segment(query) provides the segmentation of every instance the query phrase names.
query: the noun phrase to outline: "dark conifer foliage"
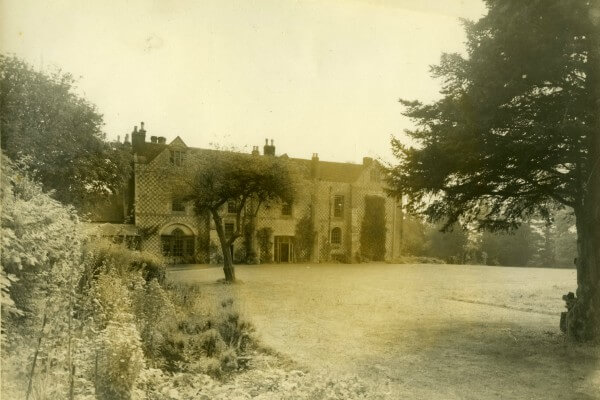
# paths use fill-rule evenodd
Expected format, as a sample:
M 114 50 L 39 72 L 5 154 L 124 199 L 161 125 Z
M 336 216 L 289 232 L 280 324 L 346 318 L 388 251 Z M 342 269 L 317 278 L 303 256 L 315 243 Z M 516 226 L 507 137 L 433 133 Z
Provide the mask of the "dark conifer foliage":
M 408 195 L 408 210 L 422 212 L 434 221 L 444 221 L 447 228 L 456 222 L 471 223 L 488 230 L 512 230 L 536 214 L 548 218 L 555 207 L 571 207 L 575 212 L 578 237 L 578 300 L 569 312 L 568 333 L 579 339 L 589 339 L 600 335 L 600 162 L 600 2 L 581 0 L 488 0 L 488 15 L 477 22 L 465 22 L 468 55 L 444 54 L 439 65 L 432 67 L 432 74 L 443 81 L 442 98 L 431 104 L 402 100 L 406 115 L 416 123 L 416 129 L 406 132 L 417 144 L 412 148 L 395 139 L 391 142 L 399 163 L 389 170 L 388 179 L 394 194 Z

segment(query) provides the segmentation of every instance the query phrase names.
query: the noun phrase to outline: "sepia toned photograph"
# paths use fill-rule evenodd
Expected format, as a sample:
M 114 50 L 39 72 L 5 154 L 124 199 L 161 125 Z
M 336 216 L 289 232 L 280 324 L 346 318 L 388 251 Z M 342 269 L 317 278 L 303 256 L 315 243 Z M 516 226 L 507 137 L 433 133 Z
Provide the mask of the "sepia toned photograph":
M 600 400 L 600 0 L 0 0 L 0 124 L 1 270 L 0 398 L 8 400 L 488 400 Z

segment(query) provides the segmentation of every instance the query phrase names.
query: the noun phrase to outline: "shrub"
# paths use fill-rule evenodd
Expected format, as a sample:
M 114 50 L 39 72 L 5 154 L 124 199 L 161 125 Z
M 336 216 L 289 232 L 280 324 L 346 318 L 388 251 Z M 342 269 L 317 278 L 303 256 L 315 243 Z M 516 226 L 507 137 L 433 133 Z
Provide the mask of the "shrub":
M 417 256 L 402 256 L 399 258 L 397 258 L 388 262 L 390 264 L 447 264 L 444 260 L 437 258 L 433 257 Z
M 238 311 L 234 308 L 233 299 L 227 299 L 221 302 L 222 309 L 219 314 L 218 330 L 221 336 L 228 347 L 233 349 L 236 351 L 245 351 L 247 345 L 251 339 L 251 334 L 254 330 L 252 325 L 247 321 L 241 319 Z
M 83 272 L 81 245 L 83 238 L 77 216 L 72 208 L 64 206 L 42 191 L 40 185 L 32 181 L 21 169 L 6 158 L 2 156 L 0 180 L 2 252 L 1 250 L 0 284 L 2 292 L 2 330 L 3 386 L 11 386 L 4 378 L 4 371 L 11 371 L 11 378 L 23 380 L 21 387 L 27 388 L 30 383 L 39 396 L 58 397 L 67 395 L 72 374 L 68 367 L 70 363 L 79 365 L 81 350 L 74 338 L 81 322 L 74 319 L 72 311 L 77 308 L 78 302 L 75 292 L 76 285 Z M 47 386 L 39 371 L 43 369 L 53 376 L 52 384 Z M 73 345 L 66 346 L 67 341 Z
M 163 353 L 163 348 L 165 344 L 165 339 L 169 332 L 175 329 L 176 320 L 174 307 L 167 293 L 160 285 L 155 278 L 152 281 L 136 287 L 132 294 L 133 308 L 137 326 L 141 336 L 144 353 L 154 365 L 159 366 L 163 363 L 160 357 Z
M 139 271 L 144 279 L 149 282 L 156 278 L 160 284 L 164 283 L 166 272 L 166 266 L 163 258 L 147 252 L 128 249 L 125 245 L 117 244 L 111 242 L 107 240 L 99 240 L 87 244 L 86 249 L 90 269 L 90 274 L 93 278 L 103 271 L 114 270 L 117 274 L 122 275 Z
M 210 329 L 200 334 L 200 347 L 205 353 L 206 357 L 213 357 L 218 356 L 222 353 L 226 346 L 224 341 L 219 333 L 216 329 Z
M 209 245 L 209 263 L 212 264 L 222 264 L 223 262 L 223 257 L 222 252 L 220 246 L 217 246 L 212 240 Z
M 122 315 L 119 321 L 110 321 L 107 326 L 100 334 L 97 345 L 98 349 L 96 384 L 96 395 L 99 400 L 129 400 L 141 370 L 144 368 L 144 359 L 139 334 L 133 322 L 128 322 L 126 316 Z
M 273 232 L 271 228 L 267 227 L 263 227 L 256 231 L 256 236 L 258 241 L 258 245 L 260 252 L 260 263 L 269 263 L 273 261 L 271 250 L 273 243 L 271 240 Z

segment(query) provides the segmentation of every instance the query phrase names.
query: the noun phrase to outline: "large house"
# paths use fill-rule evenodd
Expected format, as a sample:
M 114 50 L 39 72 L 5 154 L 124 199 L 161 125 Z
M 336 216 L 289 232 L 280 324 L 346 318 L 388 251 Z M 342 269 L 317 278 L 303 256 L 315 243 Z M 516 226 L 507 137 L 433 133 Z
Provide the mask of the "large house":
M 300 192 L 292 203 L 277 204 L 261 209 L 256 219 L 255 240 L 256 251 L 261 261 L 283 263 L 300 261 L 323 262 L 333 261 L 354 262 L 367 259 L 378 260 L 389 260 L 399 255 L 401 208 L 396 200 L 386 195 L 381 177 L 381 168 L 377 161 L 365 156 L 362 164 L 321 161 L 316 153 L 309 159 L 289 158 L 305 171 Z M 126 136 L 125 145 L 130 146 L 133 154 L 133 178 L 123 198 L 125 221 L 118 221 L 118 216 L 95 225 L 97 233 L 115 238 L 125 238 L 143 250 L 162 254 L 174 262 L 218 262 L 221 255 L 219 243 L 214 224 L 207 216 L 197 215 L 192 205 L 180 200 L 180 193 L 174 193 L 157 171 L 176 169 L 211 150 L 188 147 L 181 138 L 177 137 L 168 143 L 165 137 L 148 136 L 142 122 L 141 129 L 134 128 L 130 143 Z M 235 215 L 232 205 L 225 205 L 222 212 L 225 233 L 235 231 Z M 274 143 L 266 141 L 261 155 L 258 146 L 253 146 L 252 155 L 259 157 L 285 157 L 276 155 Z M 247 244 L 240 237 L 232 250 L 235 260 L 243 260 Z M 306 234 L 307 225 L 309 230 L 310 246 L 299 235 Z

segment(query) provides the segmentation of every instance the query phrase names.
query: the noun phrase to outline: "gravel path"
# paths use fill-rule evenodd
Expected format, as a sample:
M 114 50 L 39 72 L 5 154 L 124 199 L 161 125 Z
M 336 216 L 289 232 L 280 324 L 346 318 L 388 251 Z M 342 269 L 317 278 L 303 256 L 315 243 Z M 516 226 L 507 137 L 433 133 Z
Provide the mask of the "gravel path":
M 262 339 L 266 344 L 315 370 L 324 369 L 341 374 L 355 374 L 377 383 L 391 385 L 399 398 L 420 399 L 600 399 L 600 352 L 598 348 L 573 345 L 565 342 L 558 329 L 559 314 L 564 308 L 561 295 L 575 288 L 575 270 L 439 265 L 390 265 L 386 264 L 322 265 L 269 265 L 237 267 L 236 274 L 241 283 L 228 286 L 213 283 L 222 276 L 222 269 L 199 266 L 183 267 L 168 273 L 173 281 L 200 282 L 208 291 L 223 292 L 235 298 L 243 313 L 255 324 Z

